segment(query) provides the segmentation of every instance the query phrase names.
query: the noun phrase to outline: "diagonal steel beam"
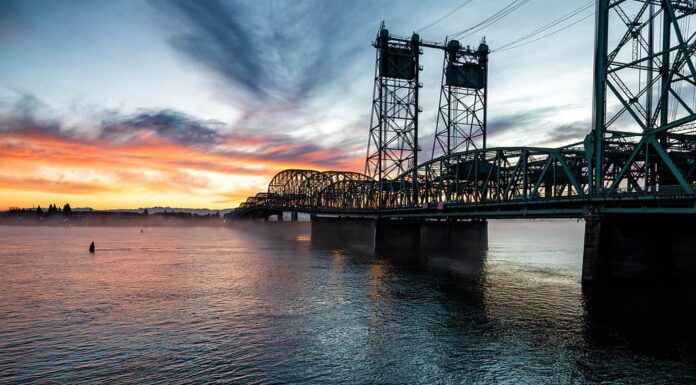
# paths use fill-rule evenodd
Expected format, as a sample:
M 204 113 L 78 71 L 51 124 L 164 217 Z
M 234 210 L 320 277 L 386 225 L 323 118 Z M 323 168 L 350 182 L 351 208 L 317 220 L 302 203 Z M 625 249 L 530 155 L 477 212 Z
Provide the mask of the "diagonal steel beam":
M 558 150 L 555 150 L 556 155 L 558 160 L 566 174 L 579 196 L 585 195 L 583 190 L 581 186 L 570 169 L 562 155 Z
M 644 132 L 647 128 L 640 117 L 637 116 L 635 112 L 625 100 L 611 83 L 611 82 L 607 81 L 606 83 L 608 87 L 614 94 L 619 100 L 626 109 L 633 117 L 636 122 L 640 125 Z
M 693 78 L 696 80 L 696 68 L 693 63 L 690 55 L 687 49 L 688 46 L 685 42 L 682 35 L 681 29 L 679 25 L 676 21 L 676 16 L 672 4 L 672 0 L 663 0 L 669 14 L 672 26 L 674 30 L 679 43 L 679 47 L 683 54 Z
M 650 136 L 649 142 L 653 147 L 659 155 L 675 177 L 680 184 L 681 187 L 688 193 L 694 193 L 694 192 L 677 166 L 674 163 L 669 155 L 660 144 L 656 141 L 654 136 Z
M 553 153 L 549 153 L 546 161 L 539 176 L 532 189 L 533 193 L 536 193 L 542 182 L 554 158 L 554 154 Z

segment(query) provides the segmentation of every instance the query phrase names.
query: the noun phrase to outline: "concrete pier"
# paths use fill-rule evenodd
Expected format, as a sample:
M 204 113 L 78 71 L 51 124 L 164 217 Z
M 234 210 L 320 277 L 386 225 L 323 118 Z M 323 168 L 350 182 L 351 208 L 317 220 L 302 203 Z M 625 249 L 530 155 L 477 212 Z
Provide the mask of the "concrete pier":
M 422 222 L 414 220 L 402 220 L 378 219 L 376 223 L 375 252 L 378 255 L 385 256 L 395 261 L 406 262 L 411 262 L 417 260 L 422 256 L 421 243 L 421 232 Z
M 484 251 L 488 249 L 488 230 L 487 221 L 483 220 L 455 221 L 450 220 L 446 221 L 428 221 L 422 222 L 420 229 L 420 248 L 425 251 L 432 252 L 471 251 Z
M 403 219 L 331 217 L 312 217 L 312 243 L 320 246 L 335 247 L 343 247 L 361 252 L 386 256 L 395 259 L 417 259 L 433 254 L 444 254 L 460 252 L 486 251 L 488 242 L 487 221 L 438 221 Z
M 586 217 L 582 283 L 593 284 L 633 283 L 657 285 L 680 285 L 689 283 L 696 274 L 696 239 L 693 234 L 696 217 L 687 215 L 617 215 L 590 216 Z
M 375 247 L 376 220 L 372 218 L 323 217 L 313 216 L 311 220 L 311 241 L 313 245 L 324 247 L 330 247 L 349 248 L 364 253 L 374 253 Z

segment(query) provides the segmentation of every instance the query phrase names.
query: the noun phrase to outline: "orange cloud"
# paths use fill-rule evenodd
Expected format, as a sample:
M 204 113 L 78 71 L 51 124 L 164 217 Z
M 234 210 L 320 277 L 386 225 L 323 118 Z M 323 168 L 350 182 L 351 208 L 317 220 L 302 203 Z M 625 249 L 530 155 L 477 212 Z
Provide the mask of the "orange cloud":
M 89 206 L 99 209 L 155 206 L 206 207 L 216 209 L 234 207 L 248 196 L 265 189 L 274 174 L 286 168 L 297 168 L 362 170 L 362 156 L 337 156 L 338 150 L 304 145 L 300 143 L 279 143 L 279 138 L 250 137 L 246 139 L 228 139 L 217 145 L 205 146 L 187 145 L 151 135 L 139 135 L 136 141 L 121 143 L 117 141 L 103 138 L 90 141 L 64 137 L 51 133 L 34 130 L 15 130 L 0 137 L 0 210 L 13 206 L 27 207 L 68 202 L 75 206 Z

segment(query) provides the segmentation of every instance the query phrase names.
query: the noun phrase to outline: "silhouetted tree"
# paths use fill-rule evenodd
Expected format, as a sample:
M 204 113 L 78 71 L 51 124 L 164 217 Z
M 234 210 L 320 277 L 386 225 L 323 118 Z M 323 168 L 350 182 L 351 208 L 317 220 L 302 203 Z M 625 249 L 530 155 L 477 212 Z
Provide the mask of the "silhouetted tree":
M 70 216 L 72 214 L 72 210 L 69 204 L 70 203 L 66 203 L 63 208 L 63 215 L 68 216 Z
M 146 207 L 143 211 L 143 215 L 149 215 L 149 211 Z
M 40 205 L 37 207 L 36 214 L 39 216 L 43 215 L 44 213 L 40 206 Z
M 56 206 L 54 205 L 56 204 L 50 204 L 47 213 L 47 215 L 50 216 L 57 213 L 58 211 Z

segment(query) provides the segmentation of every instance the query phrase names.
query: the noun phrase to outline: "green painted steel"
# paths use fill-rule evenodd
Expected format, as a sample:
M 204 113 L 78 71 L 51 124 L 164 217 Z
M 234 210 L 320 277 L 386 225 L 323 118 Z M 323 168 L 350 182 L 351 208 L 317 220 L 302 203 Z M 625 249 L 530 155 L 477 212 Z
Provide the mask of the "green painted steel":
M 354 216 L 485 218 L 506 217 L 580 217 L 601 213 L 673 214 L 696 214 L 696 67 L 693 61 L 696 47 L 696 22 L 689 22 L 696 14 L 696 2 L 671 0 L 653 1 L 598 0 L 596 10 L 592 127 L 584 141 L 557 148 L 532 147 L 470 148 L 466 151 L 452 151 L 451 143 L 443 147 L 444 155 L 409 168 L 392 168 L 388 176 L 381 167 L 384 152 L 376 151 L 371 169 L 379 171 L 370 175 L 306 170 L 286 170 L 274 177 L 267 191 L 250 198 L 232 215 L 249 215 L 256 212 L 301 211 L 311 213 Z M 410 39 L 382 33 L 382 43 L 410 49 L 415 60 L 417 81 L 419 46 L 447 50 L 447 44 L 423 42 L 415 35 Z M 375 111 L 380 120 L 385 89 L 380 83 L 383 77 L 376 76 Z M 417 99 L 409 97 L 409 108 L 416 106 L 409 116 L 413 121 L 404 127 L 417 132 Z M 379 145 L 382 136 L 378 122 L 371 131 L 371 143 Z M 408 146 L 417 155 L 417 133 Z M 450 87 L 449 83 L 443 77 L 443 87 Z

